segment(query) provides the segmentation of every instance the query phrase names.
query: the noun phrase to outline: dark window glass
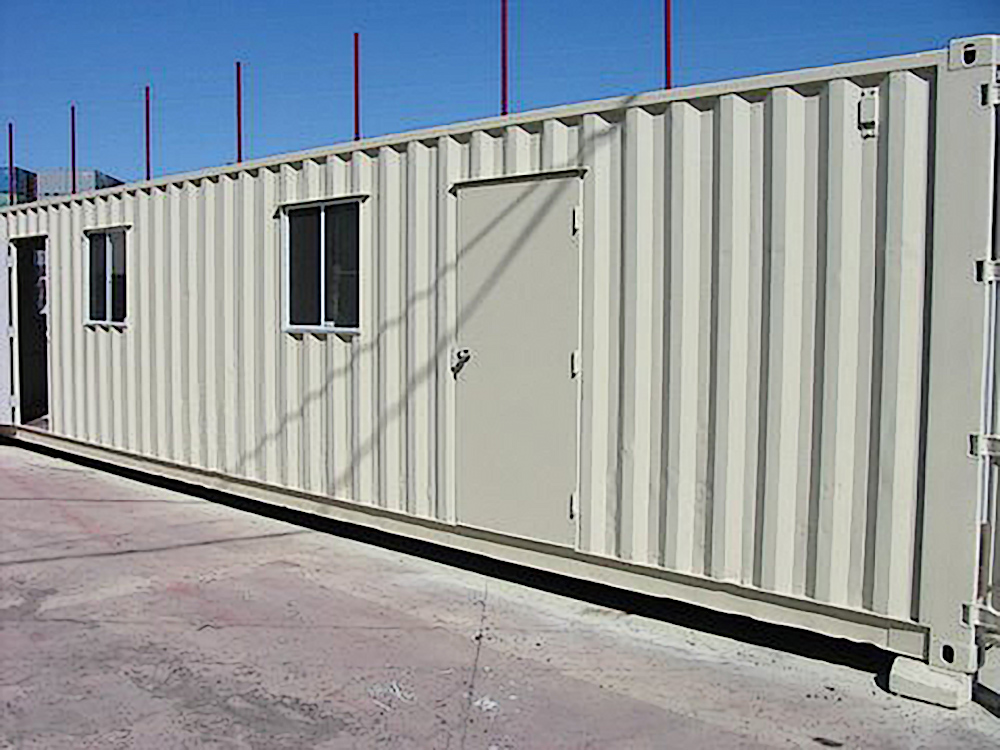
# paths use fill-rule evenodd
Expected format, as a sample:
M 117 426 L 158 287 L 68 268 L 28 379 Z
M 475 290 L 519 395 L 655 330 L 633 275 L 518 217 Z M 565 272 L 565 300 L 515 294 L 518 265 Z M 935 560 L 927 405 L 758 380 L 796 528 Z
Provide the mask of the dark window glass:
M 94 233 L 89 236 L 90 264 L 90 297 L 89 316 L 92 321 L 105 321 L 107 313 L 107 235 L 103 233 Z
M 359 208 L 357 203 L 334 204 L 325 208 L 325 298 L 325 321 L 338 327 L 357 328 L 359 323 L 358 300 L 359 279 L 358 274 L 359 241 L 358 236 Z
M 126 272 L 125 231 L 115 231 L 108 234 L 111 247 L 111 322 L 124 322 L 126 306 Z
M 320 208 L 290 211 L 288 215 L 290 240 L 289 257 L 290 309 L 290 324 L 295 325 L 317 325 L 321 324 L 320 296 Z

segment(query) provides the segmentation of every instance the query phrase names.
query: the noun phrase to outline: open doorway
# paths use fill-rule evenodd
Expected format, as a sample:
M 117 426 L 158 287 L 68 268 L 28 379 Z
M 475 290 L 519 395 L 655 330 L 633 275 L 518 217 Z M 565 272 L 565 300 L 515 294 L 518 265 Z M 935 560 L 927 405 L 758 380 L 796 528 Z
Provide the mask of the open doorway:
M 19 423 L 49 429 L 48 363 L 48 314 L 46 237 L 32 237 L 13 241 L 17 254 L 17 294 L 18 390 Z

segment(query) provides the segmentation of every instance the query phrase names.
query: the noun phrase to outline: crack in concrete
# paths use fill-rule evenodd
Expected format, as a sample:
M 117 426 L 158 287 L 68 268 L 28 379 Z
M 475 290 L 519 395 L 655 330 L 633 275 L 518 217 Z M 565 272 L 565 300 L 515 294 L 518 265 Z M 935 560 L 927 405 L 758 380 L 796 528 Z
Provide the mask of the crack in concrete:
M 24 496 L 0 497 L 0 503 L 7 502 L 38 502 L 61 503 L 112 503 L 143 504 L 154 503 L 176 505 L 206 505 L 207 501 L 201 500 L 148 499 L 104 498 L 71 498 Z
M 0 567 L 7 567 L 59 561 L 117 557 L 148 553 L 165 552 L 239 542 L 281 538 L 316 533 L 311 531 L 303 530 L 297 531 L 224 538 L 138 549 L 118 550 L 99 552 L 6 561 L 0 561 Z
M 80 542 L 98 541 L 118 539 L 137 535 L 135 531 L 113 533 L 98 534 L 69 537 L 39 544 L 0 550 L 0 555 L 9 555 L 14 553 L 74 544 Z M 175 531 L 182 528 L 188 528 L 194 526 L 200 527 L 213 524 L 230 522 L 230 519 L 221 518 L 180 524 L 171 524 L 162 528 L 166 531 Z M 31 532 L 35 529 L 24 529 L 23 532 Z
M 322 624 L 295 624 L 231 621 L 226 623 L 204 623 L 195 628 L 199 631 L 209 628 L 218 630 L 238 628 L 310 632 L 368 632 L 431 633 L 439 631 L 449 632 L 449 628 L 438 625 L 427 626 L 354 624 L 350 625 Z M 81 618 L 50 616 L 40 617 L 30 617 L 18 618 L 20 622 L 29 622 L 35 624 L 55 624 L 104 625 L 190 629 L 193 624 L 187 620 L 178 620 L 174 622 L 166 622 L 161 619 L 147 620 L 128 618 Z
M 462 729 L 460 745 L 460 750 L 465 750 L 470 713 L 474 694 L 476 677 L 479 670 L 479 663 L 484 635 L 487 610 L 489 582 L 485 581 L 484 586 L 483 597 L 481 601 L 482 609 L 478 630 L 475 637 L 476 645 L 466 696 L 465 704 L 462 715 Z

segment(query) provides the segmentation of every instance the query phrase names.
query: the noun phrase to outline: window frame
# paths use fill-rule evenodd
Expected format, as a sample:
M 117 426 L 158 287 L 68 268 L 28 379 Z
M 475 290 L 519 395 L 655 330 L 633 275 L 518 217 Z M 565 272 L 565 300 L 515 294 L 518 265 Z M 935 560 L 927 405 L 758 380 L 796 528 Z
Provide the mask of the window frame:
M 129 237 L 132 226 L 128 223 L 85 228 L 83 232 L 84 237 L 83 248 L 85 259 L 84 276 L 85 292 L 83 296 L 85 327 L 102 327 L 110 329 L 126 329 L 129 324 L 129 296 L 126 292 L 125 315 L 123 321 L 115 321 L 110 319 L 112 307 L 112 269 L 113 265 L 110 233 L 121 232 L 124 238 L 125 278 L 126 291 L 128 286 L 128 258 L 130 241 Z M 105 306 L 108 316 L 106 320 L 95 320 L 91 318 L 90 292 L 91 276 L 91 262 L 90 241 L 92 236 L 97 234 L 109 235 L 106 241 L 105 276 Z
M 284 333 L 299 334 L 333 334 L 350 336 L 360 335 L 362 328 L 362 306 L 363 285 L 361 281 L 364 266 L 362 233 L 365 225 L 365 204 L 369 194 L 353 194 L 344 196 L 284 203 L 279 205 L 275 214 L 281 223 L 282 329 Z M 326 287 L 325 259 L 326 247 L 325 238 L 326 226 L 324 209 L 330 205 L 357 204 L 358 220 L 358 325 L 353 327 L 336 325 L 325 321 Z M 290 261 L 291 257 L 291 244 L 289 211 L 314 208 L 320 210 L 319 265 L 321 270 L 319 299 L 320 307 L 320 324 L 292 324 L 291 319 L 292 298 Z

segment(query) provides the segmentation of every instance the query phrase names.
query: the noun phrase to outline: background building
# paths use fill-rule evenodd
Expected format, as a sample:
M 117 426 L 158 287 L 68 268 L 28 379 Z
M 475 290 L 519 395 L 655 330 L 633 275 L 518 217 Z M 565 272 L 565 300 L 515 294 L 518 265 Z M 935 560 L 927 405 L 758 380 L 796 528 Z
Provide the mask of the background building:
M 6 206 L 15 203 L 25 203 L 37 199 L 37 177 L 35 173 L 18 167 L 14 167 L 15 175 L 15 200 L 11 199 L 10 190 L 9 167 L 2 167 L 0 171 L 0 206 Z
M 37 183 L 38 189 L 38 197 L 42 198 L 68 194 L 72 192 L 72 178 L 70 169 L 63 169 L 44 170 L 38 173 Z M 122 185 L 122 181 L 98 170 L 88 169 L 77 170 L 77 192 L 83 192 Z

